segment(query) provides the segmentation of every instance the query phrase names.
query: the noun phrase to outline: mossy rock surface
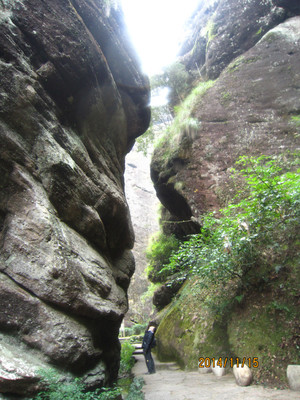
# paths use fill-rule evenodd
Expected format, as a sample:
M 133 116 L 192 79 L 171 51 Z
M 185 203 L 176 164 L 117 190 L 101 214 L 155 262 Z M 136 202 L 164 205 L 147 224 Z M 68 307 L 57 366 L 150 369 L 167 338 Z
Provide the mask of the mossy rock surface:
M 299 282 L 299 272 L 294 264 L 288 272 L 276 278 L 262 289 L 261 287 L 252 288 L 242 296 L 238 296 L 238 285 L 232 282 L 225 287 L 217 284 L 209 289 L 204 288 L 199 278 L 192 278 L 187 281 L 177 296 L 176 300 L 160 313 L 160 323 L 157 333 L 157 356 L 162 361 L 177 361 L 182 368 L 195 369 L 198 365 L 198 358 L 237 357 L 248 365 L 250 360 L 255 383 L 260 383 L 281 388 L 287 387 L 286 370 L 288 364 L 300 364 L 300 356 L 299 327 L 297 322 L 299 318 L 299 311 L 297 307 L 297 282 Z M 258 366 L 253 367 L 253 361 L 258 362 Z
M 258 360 L 259 364 L 258 368 L 253 369 L 254 377 L 255 381 L 283 387 L 287 384 L 286 371 L 288 364 L 300 364 L 300 339 L 299 316 L 299 304 L 297 304 L 297 298 L 299 298 L 299 289 L 300 273 L 297 260 L 296 258 L 291 264 L 289 273 L 285 274 L 271 282 L 267 289 L 261 292 L 257 291 L 253 291 L 246 296 L 240 307 L 235 309 L 228 320 L 228 335 L 231 350 L 235 356 L 240 358 L 245 357 L 252 360 L 255 356 Z
M 226 325 L 220 315 L 218 309 L 212 310 L 208 305 L 211 301 L 214 295 L 219 294 L 219 288 L 209 289 L 201 288 L 201 283 L 196 277 L 186 282 L 180 292 L 178 299 L 173 302 L 162 319 L 157 332 L 158 343 L 157 350 L 158 358 L 162 361 L 176 360 L 181 367 L 185 367 L 191 369 L 198 367 L 198 359 L 201 357 L 215 357 L 226 356 L 229 351 L 228 340 L 226 330 Z

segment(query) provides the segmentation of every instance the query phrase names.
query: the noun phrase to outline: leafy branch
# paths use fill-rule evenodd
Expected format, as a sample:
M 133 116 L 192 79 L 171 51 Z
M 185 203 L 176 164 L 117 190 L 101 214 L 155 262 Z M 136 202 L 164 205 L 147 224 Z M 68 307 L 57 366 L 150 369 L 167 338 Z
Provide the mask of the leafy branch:
M 249 273 L 255 271 L 258 276 L 260 267 L 272 271 L 279 264 L 285 263 L 293 255 L 300 218 L 300 170 L 294 171 L 295 162 L 283 162 L 282 158 L 273 158 L 262 156 L 257 158 L 243 156 L 236 165 L 244 167 L 240 172 L 233 170 L 234 175 L 238 174 L 244 178 L 245 186 L 235 199 L 235 202 L 220 211 L 221 217 L 217 218 L 214 213 L 207 215 L 203 217 L 201 234 L 191 235 L 188 240 L 182 243 L 177 251 L 173 252 L 168 263 L 160 270 L 160 274 L 170 276 L 176 274 L 194 274 L 199 276 L 208 284 L 219 282 L 224 282 L 237 277 L 242 285 L 248 284 L 247 279 Z M 282 173 L 285 166 L 286 172 Z

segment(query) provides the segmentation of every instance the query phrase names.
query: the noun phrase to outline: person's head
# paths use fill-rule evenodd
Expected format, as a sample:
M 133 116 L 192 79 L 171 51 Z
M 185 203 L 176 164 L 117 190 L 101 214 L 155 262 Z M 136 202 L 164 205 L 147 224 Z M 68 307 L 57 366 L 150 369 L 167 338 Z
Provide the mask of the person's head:
M 153 321 L 152 321 L 148 324 L 147 331 L 150 330 L 151 330 L 154 334 L 157 329 L 157 323 Z

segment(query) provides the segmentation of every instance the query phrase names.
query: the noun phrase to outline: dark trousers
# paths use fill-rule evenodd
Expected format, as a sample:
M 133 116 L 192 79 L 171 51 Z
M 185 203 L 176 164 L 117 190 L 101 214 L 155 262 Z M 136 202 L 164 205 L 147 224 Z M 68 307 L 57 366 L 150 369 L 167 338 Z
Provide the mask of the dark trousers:
M 154 361 L 152 357 L 151 350 L 148 350 L 146 353 L 144 349 L 143 351 L 147 368 L 149 373 L 155 373 L 155 366 Z

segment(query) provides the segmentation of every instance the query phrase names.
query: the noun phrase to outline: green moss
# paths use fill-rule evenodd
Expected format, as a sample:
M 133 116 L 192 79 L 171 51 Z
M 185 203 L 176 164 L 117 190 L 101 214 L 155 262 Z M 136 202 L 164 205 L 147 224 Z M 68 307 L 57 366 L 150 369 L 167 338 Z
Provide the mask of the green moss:
M 233 61 L 233 62 L 229 64 L 228 69 L 229 72 L 233 72 L 239 69 L 240 66 L 242 65 L 245 58 L 243 55 L 241 56 L 240 56 Z
M 158 341 L 159 345 L 158 350 L 158 357 L 163 361 L 176 360 L 180 366 L 193 369 L 197 367 L 199 357 L 216 357 L 225 356 L 229 354 L 228 340 L 226 330 L 226 321 L 220 317 L 220 309 L 217 307 L 210 307 L 210 303 L 214 303 L 214 297 L 220 300 L 219 291 L 220 288 L 203 289 L 199 279 L 193 278 L 186 283 L 180 292 L 179 296 L 175 302 L 169 307 L 160 324 L 157 333 Z
M 233 72 L 238 70 L 242 65 L 249 64 L 256 62 L 261 59 L 261 58 L 257 56 L 255 57 L 250 57 L 246 58 L 246 57 L 242 55 L 235 59 L 228 67 L 228 71 L 232 73 Z
M 230 344 L 235 356 L 241 358 L 245 357 L 253 359 L 254 357 L 258 358 L 259 364 L 258 368 L 253 369 L 254 376 L 257 381 L 268 383 L 277 382 L 284 384 L 286 381 L 286 368 L 289 363 L 296 364 L 300 362 L 296 349 L 289 348 L 288 343 L 293 340 L 293 331 L 288 329 L 291 325 L 290 312 L 285 312 L 288 310 L 274 308 L 274 303 L 265 299 L 262 295 L 258 295 L 256 300 L 246 308 L 235 314 L 233 314 L 228 329 Z
M 269 32 L 264 36 L 262 40 L 268 42 L 268 43 L 272 43 L 274 41 L 278 39 L 278 33 L 274 32 L 275 31 L 271 31 Z
M 183 190 L 185 186 L 184 182 L 180 181 L 176 182 L 174 187 L 176 191 L 180 192 L 181 191 Z
M 260 29 L 255 33 L 256 36 L 260 36 L 262 32 L 262 27 L 258 28 Z
M 223 92 L 222 95 L 223 99 L 226 100 L 230 100 L 231 99 L 231 95 L 227 92 Z
M 253 289 L 247 293 L 237 295 L 238 286 L 232 282 L 227 287 L 215 286 L 204 288 L 199 278 L 192 278 L 186 282 L 175 300 L 167 309 L 162 311 L 160 317 L 161 321 L 157 332 L 158 344 L 157 354 L 161 361 L 177 361 L 181 367 L 193 369 L 197 367 L 197 362 L 200 357 L 221 357 L 258 358 L 259 368 L 251 368 L 254 375 L 255 382 L 284 388 L 286 384 L 286 368 L 288 364 L 300 364 L 299 354 L 300 344 L 297 338 L 298 320 L 298 311 L 294 301 L 300 276 L 297 260 L 294 260 L 288 275 L 284 276 L 272 285 L 272 291 L 264 292 Z
M 300 125 L 300 115 L 295 115 L 291 117 L 291 121 L 297 125 L 297 126 Z
M 158 232 L 151 237 L 148 247 L 146 251 L 146 255 L 148 262 L 148 266 L 146 270 L 149 279 L 154 283 L 163 282 L 167 279 L 167 275 L 161 273 L 164 264 L 168 263 L 172 252 L 177 250 L 179 246 L 179 241 L 172 235 L 166 235 L 162 232 Z M 151 287 L 151 290 L 155 290 L 157 288 Z
M 226 92 L 222 92 L 221 95 L 221 99 L 220 99 L 222 104 L 225 106 L 229 104 L 228 103 L 232 100 L 232 97 L 230 93 Z

